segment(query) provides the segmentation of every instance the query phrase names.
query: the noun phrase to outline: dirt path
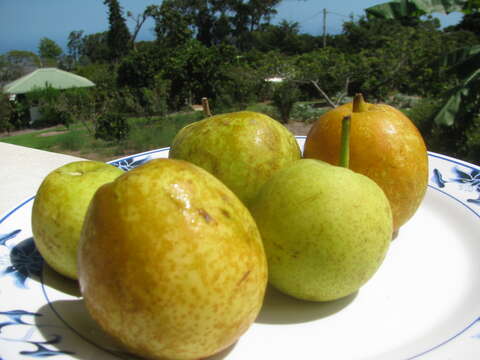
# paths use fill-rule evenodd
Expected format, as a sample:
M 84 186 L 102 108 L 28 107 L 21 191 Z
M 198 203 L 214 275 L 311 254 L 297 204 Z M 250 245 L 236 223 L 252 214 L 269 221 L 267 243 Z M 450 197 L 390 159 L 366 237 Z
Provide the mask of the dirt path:
M 46 134 L 52 134 L 52 132 L 57 132 L 59 127 L 57 124 L 56 126 L 48 127 L 39 129 L 33 128 L 19 130 L 8 132 L 1 132 L 0 134 L 0 138 L 8 137 L 13 136 L 31 133 L 41 131 L 46 131 L 45 135 L 43 133 L 38 135 L 40 136 L 50 136 Z M 61 132 L 67 132 L 62 130 Z
M 293 121 L 286 125 L 286 126 L 293 134 L 298 136 L 302 135 L 306 136 L 312 125 L 304 122 Z

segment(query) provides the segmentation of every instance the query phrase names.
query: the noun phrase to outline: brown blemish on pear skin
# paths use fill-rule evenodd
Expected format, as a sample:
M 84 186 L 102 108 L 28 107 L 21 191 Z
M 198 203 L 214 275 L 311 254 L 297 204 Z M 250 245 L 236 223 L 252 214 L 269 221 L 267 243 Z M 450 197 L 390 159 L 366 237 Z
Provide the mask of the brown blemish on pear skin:
M 214 220 L 206 210 L 202 208 L 200 208 L 199 210 L 198 208 L 198 213 L 205 219 L 206 223 L 210 223 Z
M 237 284 L 238 287 L 247 277 L 248 277 L 251 272 L 251 270 L 248 270 L 248 272 L 247 270 Z

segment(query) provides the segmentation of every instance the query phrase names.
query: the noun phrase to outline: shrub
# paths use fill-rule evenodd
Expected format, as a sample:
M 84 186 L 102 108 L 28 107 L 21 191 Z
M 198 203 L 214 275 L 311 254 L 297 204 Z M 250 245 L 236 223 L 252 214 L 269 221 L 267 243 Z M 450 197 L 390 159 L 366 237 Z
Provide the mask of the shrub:
M 7 96 L 6 96 L 2 95 L 0 95 L 0 132 L 8 132 L 12 130 L 13 126 L 10 121 L 13 112 L 13 108 Z
M 298 100 L 300 96 L 300 91 L 295 83 L 286 81 L 282 83 L 275 89 L 273 97 L 273 102 L 279 111 L 280 117 L 283 123 L 288 123 L 289 118 L 294 105 Z
M 95 133 L 95 138 L 100 139 L 107 141 L 114 141 L 119 142 L 127 137 L 129 130 L 129 126 L 126 117 L 118 113 L 107 113 L 100 116 L 96 122 Z
M 83 132 L 79 130 L 73 130 L 63 134 L 62 135 L 62 136 L 58 138 L 58 144 L 61 149 L 69 150 L 73 151 L 77 151 L 83 148 L 85 144 L 85 137 L 83 136 Z
M 480 157 L 480 117 L 477 110 L 467 111 L 463 112 L 462 116 L 451 126 L 436 125 L 433 120 L 441 105 L 439 101 L 426 98 L 421 100 L 410 110 L 406 112 L 407 116 L 413 121 L 421 133 L 427 145 L 428 150 L 476 163 Z
M 304 122 L 311 123 L 315 121 L 329 109 L 322 108 L 317 108 L 311 105 L 313 104 L 301 103 L 295 103 L 292 109 L 290 117 L 295 120 Z

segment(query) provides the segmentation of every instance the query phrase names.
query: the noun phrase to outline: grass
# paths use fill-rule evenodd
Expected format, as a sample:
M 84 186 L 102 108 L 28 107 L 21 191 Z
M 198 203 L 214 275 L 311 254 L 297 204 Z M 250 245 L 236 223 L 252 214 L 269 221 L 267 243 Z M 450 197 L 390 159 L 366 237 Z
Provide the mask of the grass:
M 0 141 L 13 144 L 44 150 L 74 155 L 94 160 L 106 161 L 131 154 L 169 146 L 179 130 L 186 125 L 204 118 L 203 111 L 178 113 L 162 117 L 132 117 L 128 119 L 130 130 L 127 138 L 119 142 L 109 142 L 93 137 L 81 123 L 72 124 L 69 128 L 62 126 L 1 138 Z M 246 110 L 264 113 L 275 119 L 279 119 L 278 112 L 272 104 L 259 103 L 248 106 Z M 308 122 L 311 115 L 307 108 L 302 108 L 303 102 L 297 108 L 294 120 Z M 63 132 L 57 134 L 51 133 L 46 136 L 41 134 L 53 131 Z
M 28 133 L 24 134 L 16 135 L 5 138 L 0 139 L 0 141 L 12 144 L 29 147 L 45 150 L 48 150 L 57 144 L 62 134 L 51 136 L 41 136 L 41 134 L 46 133 L 52 131 L 52 129 L 47 130 L 42 130 Z M 53 131 L 62 131 L 66 129 L 62 126 L 53 129 Z
M 138 118 L 129 118 L 130 131 L 126 140 L 116 143 L 95 139 L 93 135 L 89 134 L 84 126 L 79 123 L 71 125 L 68 129 L 62 126 L 1 138 L 0 141 L 8 143 L 49 151 L 71 154 L 91 159 L 105 161 L 128 154 L 169 146 L 175 135 L 181 128 L 189 123 L 199 120 L 204 117 L 200 111 L 196 113 L 181 113 L 164 117 Z M 63 133 L 53 134 L 47 136 L 41 135 L 53 131 L 64 131 Z

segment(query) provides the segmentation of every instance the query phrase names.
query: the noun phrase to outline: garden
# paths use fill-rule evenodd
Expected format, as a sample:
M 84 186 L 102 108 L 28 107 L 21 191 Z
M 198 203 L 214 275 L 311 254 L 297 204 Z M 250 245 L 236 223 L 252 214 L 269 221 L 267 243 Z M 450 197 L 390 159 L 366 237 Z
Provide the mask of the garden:
M 87 78 L 95 83 L 96 87 L 60 90 L 49 87 L 33 91 L 21 96 L 14 103 L 4 96 L 0 100 L 0 141 L 97 159 L 107 160 L 124 155 L 168 146 L 179 128 L 207 116 L 196 106 L 206 97 L 214 114 L 248 109 L 265 113 L 289 127 L 294 133 L 303 134 L 318 117 L 329 109 L 351 100 L 354 94 L 361 92 L 370 103 L 382 102 L 396 107 L 408 115 L 421 132 L 430 150 L 477 163 L 480 158 L 480 25 L 480 13 L 475 2 L 444 1 L 442 12 L 463 11 L 463 20 L 457 25 L 442 29 L 438 20 L 430 16 L 428 9 L 412 6 L 401 11 L 394 6 L 395 2 L 383 4 L 367 9 L 364 17 L 344 22 L 342 33 L 323 37 L 300 33 L 300 24 L 284 21 L 274 26 L 269 21 L 280 1 L 253 2 L 231 1 L 223 2 L 165 1 L 159 6 L 150 6 L 137 16 L 137 30 L 148 16 L 154 18 L 156 41 L 135 42 L 135 32 L 127 28 L 124 12 L 116 0 L 105 2 L 109 17 L 109 28 L 105 32 L 85 35 L 82 31 L 72 31 L 68 36 L 68 53 L 64 54 L 44 38 L 41 54 L 13 51 L 0 56 L 0 76 L 2 81 L 13 81 L 21 74 L 25 64 L 50 64 Z M 38 106 L 41 115 L 38 121 L 31 123 L 28 109 L 33 105 Z

